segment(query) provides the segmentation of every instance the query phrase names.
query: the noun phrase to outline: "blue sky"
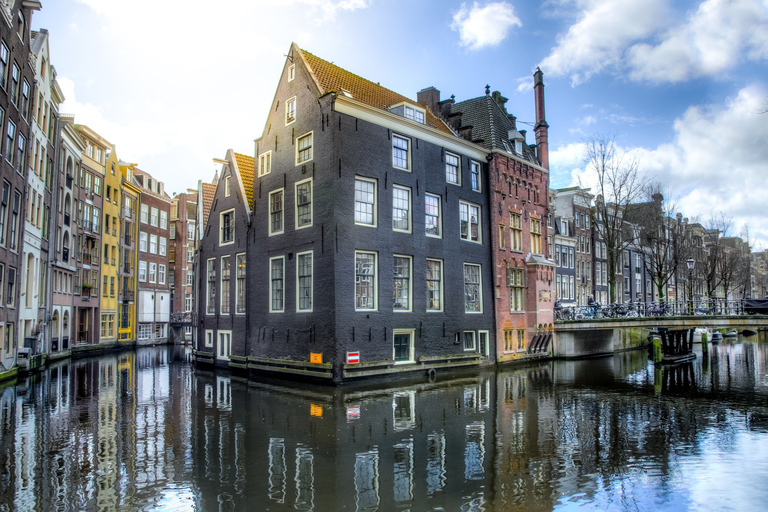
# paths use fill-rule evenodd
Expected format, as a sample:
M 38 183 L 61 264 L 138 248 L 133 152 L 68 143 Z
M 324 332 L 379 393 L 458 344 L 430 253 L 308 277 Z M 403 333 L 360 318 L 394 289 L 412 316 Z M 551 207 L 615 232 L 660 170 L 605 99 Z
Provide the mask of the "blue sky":
M 584 141 L 594 134 L 614 134 L 622 149 L 639 157 L 641 169 L 665 187 L 684 215 L 706 222 L 712 212 L 723 211 L 733 219 L 731 234 L 738 235 L 746 225 L 756 248 L 768 248 L 768 223 L 761 209 L 768 196 L 768 115 L 759 112 L 768 109 L 768 0 L 565 0 L 480 2 L 395 0 L 233 0 L 223 3 L 164 0 L 43 0 L 43 10 L 35 14 L 31 26 L 50 30 L 52 60 L 67 99 L 62 111 L 75 114 L 77 122 L 87 124 L 116 145 L 119 158 L 134 162 L 166 183 L 166 191 L 179 192 L 214 174 L 213 158 L 223 158 L 228 148 L 251 155 L 253 140 L 261 135 L 282 66 L 291 41 L 321 57 L 409 97 L 428 85 L 438 87 L 444 99 L 454 94 L 458 101 L 483 95 L 486 83 L 510 99 L 507 107 L 522 123 L 534 121 L 532 74 L 538 65 L 544 71 L 552 188 L 591 183 L 584 162 Z

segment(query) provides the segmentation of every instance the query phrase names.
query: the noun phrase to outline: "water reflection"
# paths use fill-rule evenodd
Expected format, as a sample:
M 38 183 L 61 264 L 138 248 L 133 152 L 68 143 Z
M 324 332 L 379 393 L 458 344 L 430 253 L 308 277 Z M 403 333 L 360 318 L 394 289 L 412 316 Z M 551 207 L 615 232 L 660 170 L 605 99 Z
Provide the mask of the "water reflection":
M 761 479 L 768 471 L 768 350 L 758 342 L 740 340 L 715 346 L 689 364 L 660 368 L 648 363 L 645 352 L 633 352 L 596 360 L 556 363 L 450 378 L 440 375 L 435 383 L 334 389 L 257 383 L 231 375 L 193 369 L 184 350 L 160 348 L 57 364 L 17 386 L 0 389 L 0 510 L 429 510 L 545 510 L 581 507 L 607 509 L 758 509 L 768 498 Z

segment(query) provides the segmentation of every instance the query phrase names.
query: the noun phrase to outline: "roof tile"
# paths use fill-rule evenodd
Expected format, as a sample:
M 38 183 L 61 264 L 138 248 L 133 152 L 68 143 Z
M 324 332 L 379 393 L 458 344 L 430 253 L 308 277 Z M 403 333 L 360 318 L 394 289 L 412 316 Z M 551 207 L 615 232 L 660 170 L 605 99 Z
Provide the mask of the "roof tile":
M 234 153 L 237 165 L 243 185 L 248 203 L 249 208 L 253 208 L 253 197 L 254 177 L 255 161 L 254 157 L 249 156 L 237 153 Z

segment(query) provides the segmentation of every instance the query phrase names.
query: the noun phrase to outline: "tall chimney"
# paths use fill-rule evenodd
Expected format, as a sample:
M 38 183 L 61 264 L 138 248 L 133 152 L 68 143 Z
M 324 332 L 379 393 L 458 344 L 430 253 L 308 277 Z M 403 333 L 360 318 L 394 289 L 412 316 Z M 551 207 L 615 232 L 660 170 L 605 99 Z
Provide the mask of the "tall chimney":
M 427 107 L 435 115 L 439 115 L 439 109 L 438 105 L 440 102 L 440 91 L 431 86 L 417 92 L 417 102 Z
M 538 66 L 534 76 L 534 86 L 535 104 L 536 122 L 534 130 L 538 156 L 541 164 L 544 168 L 549 169 L 548 160 L 548 125 L 545 119 L 544 90 L 543 74 Z

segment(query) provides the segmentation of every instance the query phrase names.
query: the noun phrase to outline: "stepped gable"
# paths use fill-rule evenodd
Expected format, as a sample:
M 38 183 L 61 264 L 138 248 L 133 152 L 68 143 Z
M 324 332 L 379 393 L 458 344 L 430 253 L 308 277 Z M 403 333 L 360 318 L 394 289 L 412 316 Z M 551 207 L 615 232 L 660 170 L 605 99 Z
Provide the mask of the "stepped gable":
M 405 102 L 420 106 L 426 109 L 426 124 L 445 133 L 454 135 L 450 128 L 439 118 L 424 105 L 350 72 L 342 68 L 324 60 L 302 49 L 298 49 L 311 72 L 322 94 L 334 92 L 340 95 L 347 93 L 354 99 L 379 109 L 385 110 L 394 105 Z

